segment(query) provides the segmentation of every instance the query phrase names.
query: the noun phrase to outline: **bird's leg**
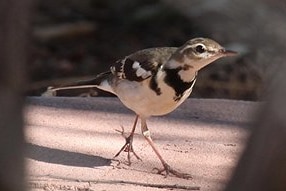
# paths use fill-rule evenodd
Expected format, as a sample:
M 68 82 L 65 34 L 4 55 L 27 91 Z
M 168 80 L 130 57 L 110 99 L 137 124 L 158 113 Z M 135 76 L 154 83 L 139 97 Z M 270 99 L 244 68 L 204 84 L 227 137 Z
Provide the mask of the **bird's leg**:
M 141 119 L 141 127 L 142 133 L 144 137 L 150 145 L 157 156 L 160 160 L 163 166 L 163 169 L 154 168 L 158 171 L 158 174 L 162 174 L 164 172 L 167 174 L 164 176 L 169 176 L 167 175 L 172 174 L 176 176 L 177 177 L 187 179 L 189 179 L 193 177 L 189 174 L 179 172 L 170 167 L 167 163 L 163 158 L 159 152 L 152 139 L 151 136 L 150 132 L 147 126 L 146 119 L 142 118 Z
M 136 158 L 140 160 L 141 160 L 140 158 L 134 151 L 132 143 L 133 143 L 133 138 L 136 127 L 136 126 L 138 119 L 138 115 L 136 115 L 136 116 L 132 130 L 129 136 L 127 138 L 124 134 L 124 130 L 123 126 L 122 129 L 121 133 L 124 137 L 126 141 L 126 142 L 116 155 L 114 157 L 120 156 L 118 155 L 123 151 L 128 152 L 128 156 L 127 154 L 128 160 L 128 165 L 131 165 L 131 160 L 130 153 L 133 153 Z

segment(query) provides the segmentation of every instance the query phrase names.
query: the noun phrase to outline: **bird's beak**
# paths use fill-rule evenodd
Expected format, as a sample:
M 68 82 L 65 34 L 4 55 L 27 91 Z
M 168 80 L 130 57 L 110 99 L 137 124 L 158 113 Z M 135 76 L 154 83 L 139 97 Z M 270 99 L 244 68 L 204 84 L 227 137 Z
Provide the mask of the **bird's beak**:
M 220 51 L 221 55 L 226 57 L 231 56 L 236 56 L 238 53 L 234 51 L 230 50 L 221 49 Z

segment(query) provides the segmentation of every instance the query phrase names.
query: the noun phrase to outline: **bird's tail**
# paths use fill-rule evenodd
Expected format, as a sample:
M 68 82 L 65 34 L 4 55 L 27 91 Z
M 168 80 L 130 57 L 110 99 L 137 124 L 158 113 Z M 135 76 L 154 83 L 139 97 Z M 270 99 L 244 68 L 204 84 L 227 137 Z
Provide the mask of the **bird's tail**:
M 102 89 L 101 87 L 102 83 L 106 83 L 111 72 L 105 72 L 93 77 L 87 79 L 81 80 L 80 80 L 62 85 L 57 87 L 48 87 L 47 91 L 46 91 L 41 95 L 44 96 L 94 96 L 98 93 L 97 88 Z

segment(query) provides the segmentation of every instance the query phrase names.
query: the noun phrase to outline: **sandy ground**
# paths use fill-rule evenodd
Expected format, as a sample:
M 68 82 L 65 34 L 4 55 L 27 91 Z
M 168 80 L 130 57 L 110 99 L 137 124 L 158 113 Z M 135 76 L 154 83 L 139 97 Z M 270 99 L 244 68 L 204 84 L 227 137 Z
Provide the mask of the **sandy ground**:
M 161 168 L 160 162 L 140 132 L 140 128 L 137 128 L 134 140 L 134 149 L 143 161 L 138 160 L 132 155 L 132 166 L 127 165 L 127 153 L 122 153 L 118 158 L 113 158 L 126 141 L 117 130 L 121 130 L 122 125 L 128 133 L 131 129 L 135 115 L 121 104 L 117 98 L 65 98 L 53 97 L 49 98 L 39 97 L 27 98 L 27 106 L 25 110 L 26 125 L 25 130 L 27 146 L 26 158 L 28 187 L 33 191 L 44 190 L 69 190 L 88 191 L 95 190 L 106 191 L 121 190 L 152 191 L 175 190 L 208 190 L 213 191 L 220 190 L 225 186 L 244 147 L 249 133 L 249 127 L 253 121 L 255 112 L 259 107 L 258 103 L 250 102 L 209 99 L 189 99 L 174 112 L 162 117 L 153 117 L 149 119 L 148 123 L 153 139 L 166 161 L 174 168 L 180 171 L 191 174 L 193 178 L 188 180 L 171 176 L 165 177 L 156 173 L 155 168 Z

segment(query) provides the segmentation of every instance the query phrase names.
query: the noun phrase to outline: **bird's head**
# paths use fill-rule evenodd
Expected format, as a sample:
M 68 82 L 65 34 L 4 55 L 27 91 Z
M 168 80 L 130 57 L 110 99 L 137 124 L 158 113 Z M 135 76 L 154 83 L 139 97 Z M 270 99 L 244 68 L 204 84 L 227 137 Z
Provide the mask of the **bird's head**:
M 170 61 L 179 61 L 176 63 L 184 63 L 184 67 L 188 67 L 196 69 L 194 70 L 199 70 L 205 66 L 218 59 L 222 57 L 233 56 L 237 54 L 236 52 L 229 50 L 227 50 L 219 44 L 213 40 L 206 38 L 195 38 L 188 41 L 182 46 L 178 48 L 178 49 L 171 58 Z

